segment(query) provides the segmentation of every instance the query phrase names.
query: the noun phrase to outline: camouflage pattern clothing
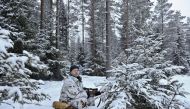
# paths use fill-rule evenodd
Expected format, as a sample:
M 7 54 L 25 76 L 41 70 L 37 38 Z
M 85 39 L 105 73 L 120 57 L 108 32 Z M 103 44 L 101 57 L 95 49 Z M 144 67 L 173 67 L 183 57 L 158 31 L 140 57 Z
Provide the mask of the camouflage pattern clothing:
M 82 83 L 75 77 L 71 76 L 70 76 L 64 80 L 63 86 L 61 90 L 60 101 L 64 101 L 68 102 L 73 106 L 74 106 L 79 109 L 84 109 L 83 105 L 85 105 L 82 103 L 86 103 L 87 105 L 87 94 L 85 90 L 84 91 Z

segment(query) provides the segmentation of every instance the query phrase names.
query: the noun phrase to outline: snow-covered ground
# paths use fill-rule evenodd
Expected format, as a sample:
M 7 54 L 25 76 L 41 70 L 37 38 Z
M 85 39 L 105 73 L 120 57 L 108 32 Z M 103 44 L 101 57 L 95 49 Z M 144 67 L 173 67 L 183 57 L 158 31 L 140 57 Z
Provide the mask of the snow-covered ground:
M 52 105 L 53 101 L 57 101 L 58 100 L 60 95 L 60 91 L 62 87 L 62 83 L 64 82 L 61 81 L 45 81 L 45 85 L 42 85 L 40 90 L 39 91 L 49 94 L 51 97 L 51 99 L 50 100 L 46 100 L 41 102 L 38 104 L 24 104 L 23 106 L 17 103 L 14 103 L 10 100 L 6 101 L 7 103 L 12 104 L 15 108 L 16 109 L 53 109 Z M 100 86 L 98 85 L 100 85 L 106 82 L 106 81 L 105 77 L 101 77 L 91 76 L 92 77 L 86 76 L 82 76 L 83 80 L 83 83 L 84 87 L 91 88 L 100 88 Z M 1 106 L 0 104 L 0 109 L 13 109 L 13 107 L 7 104 L 2 104 Z
M 186 108 L 184 109 L 190 109 L 190 80 L 190 76 L 178 75 L 177 75 L 173 77 L 173 80 L 177 80 L 181 83 L 185 83 L 184 84 L 182 88 L 182 91 L 188 92 L 189 94 L 186 94 L 186 97 L 178 97 L 179 100 L 183 103 L 184 103 L 184 104 Z
M 35 104 L 27 104 L 23 105 L 23 106 L 17 103 L 13 103 L 11 100 L 7 101 L 6 102 L 13 105 L 15 108 L 16 109 L 53 109 L 52 106 L 52 102 L 58 100 L 60 95 L 60 91 L 62 86 L 62 82 L 60 81 L 45 81 L 45 85 L 42 85 L 40 90 L 38 91 L 42 91 L 50 95 L 51 97 L 51 99 L 50 100 L 46 100 L 39 103 L 39 105 Z M 82 76 L 83 78 L 83 83 L 84 87 L 91 88 L 100 88 L 101 85 L 107 82 L 105 77 L 87 76 Z M 184 87 L 183 85 L 184 91 L 190 92 L 190 76 L 186 76 L 176 75 L 178 76 L 174 76 L 173 79 L 178 80 L 183 83 L 184 83 Z M 186 98 L 179 97 L 181 98 L 178 98 L 184 102 L 185 102 L 186 107 L 189 107 L 185 109 L 190 109 L 190 99 L 190 95 L 187 95 Z M 9 105 L 5 104 L 1 104 L 3 105 L 0 105 L 0 109 L 13 109 L 13 107 Z

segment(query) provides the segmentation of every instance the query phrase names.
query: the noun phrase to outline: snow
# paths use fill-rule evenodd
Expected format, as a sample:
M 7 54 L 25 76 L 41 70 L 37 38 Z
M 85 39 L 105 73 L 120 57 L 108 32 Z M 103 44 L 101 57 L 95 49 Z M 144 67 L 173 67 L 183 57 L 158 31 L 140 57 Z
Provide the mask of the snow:
M 170 66 L 172 67 L 168 67 L 164 69 L 166 72 L 171 72 L 172 75 L 172 72 L 180 73 L 183 68 L 184 70 L 184 67 L 182 66 Z M 171 70 L 173 69 L 176 69 L 176 71 Z
M 22 107 L 22 105 L 18 103 L 14 103 L 14 102 L 10 100 L 4 101 L 5 102 L 10 104 L 13 105 L 13 106 L 11 106 L 7 104 L 3 103 L 0 105 L 0 109 L 13 109 L 13 107 L 15 107 L 15 109 L 21 109 L 19 108 L 26 109 L 53 109 L 52 105 L 53 101 L 57 101 L 59 100 L 60 92 L 60 91 L 62 87 L 62 83 L 64 82 L 60 81 L 44 81 L 40 80 L 39 82 L 46 84 L 44 85 L 39 86 L 42 88 L 39 91 L 38 89 L 38 93 L 43 92 L 49 94 L 51 98 L 50 100 L 46 100 L 38 103 L 34 102 L 33 104 L 24 104 Z M 84 87 L 93 88 L 100 88 L 100 84 L 104 84 L 107 80 L 106 81 L 105 77 L 101 77 L 93 76 L 92 77 L 86 76 L 82 76 L 83 80 L 83 83 Z M 90 109 L 99 109 L 96 107 L 90 107 Z M 99 99 L 97 99 L 96 102 L 97 105 L 99 103 Z M 2 88 L 3 87 L 0 87 L 0 91 Z
M 31 63 L 30 62 L 31 66 L 32 66 L 36 68 L 43 69 L 47 69 L 48 68 L 45 64 L 41 64 L 40 62 L 40 58 L 39 57 L 32 54 L 24 50 L 23 53 L 28 56 L 29 59 L 28 59 Z
M 14 87 L 4 86 L 0 86 L 0 91 L 3 90 L 7 90 L 8 94 L 8 97 L 17 96 L 18 96 L 18 101 L 22 101 L 23 98 L 22 93 L 19 88 L 20 87 Z
M 12 44 L 10 44 L 9 42 L 5 41 L 5 39 L 1 39 L 1 37 L 0 37 L 0 52 L 6 52 L 6 48 L 8 48 L 8 47 L 12 47 Z M 1 36 L 1 35 L 0 35 Z
M 106 77 L 101 77 L 93 76 L 89 78 L 89 76 L 83 76 L 83 86 L 87 88 L 96 88 L 100 89 L 102 85 L 106 84 L 107 82 L 108 81 L 104 78 Z
M 0 33 L 6 35 L 6 36 L 10 34 L 10 31 L 0 28 Z
M 35 60 L 40 61 L 40 58 L 38 56 L 34 56 L 34 55 L 24 50 L 23 53 L 27 55 L 29 57 L 33 57 L 34 59 Z
M 184 84 L 182 88 L 184 92 L 185 91 L 189 93 L 189 94 L 186 94 L 186 97 L 178 97 L 179 100 L 183 103 L 184 103 L 184 104 L 186 108 L 186 109 L 190 109 L 190 84 L 189 85 L 190 81 L 190 76 L 182 75 L 176 75 L 175 77 L 174 75 L 172 79 L 174 80 L 178 80 L 179 82 Z M 183 109 L 185 108 L 180 108 Z
M 18 101 L 22 101 L 23 99 L 22 93 L 18 87 L 13 87 L 9 92 L 8 96 L 14 96 L 12 95 L 17 94 L 18 98 Z
M 165 79 L 160 79 L 159 82 L 160 85 L 168 85 L 168 81 Z
M 19 108 L 26 109 L 53 109 L 52 106 L 53 101 L 57 101 L 59 99 L 61 87 L 63 82 L 61 81 L 45 81 L 39 80 L 40 84 L 41 83 L 45 85 L 40 85 L 41 89 L 36 92 L 37 93 L 43 92 L 49 94 L 51 98 L 50 100 L 46 100 L 38 103 L 36 102 L 35 102 L 32 104 L 26 104 L 22 105 L 18 103 L 15 103 L 11 100 L 3 101 L 10 104 L 13 106 L 3 103 L 0 105 L 0 109 L 13 109 L 14 106 L 15 108 L 16 109 L 21 109 Z M 83 80 L 83 83 L 84 87 L 91 88 L 96 88 L 100 89 L 102 85 L 107 83 L 108 80 L 104 77 L 90 76 L 82 76 Z M 183 90 L 187 92 L 190 92 L 190 76 L 186 76 L 178 75 L 177 76 L 173 76 L 172 80 L 177 80 L 182 83 L 184 83 Z M 126 101 L 125 100 L 127 96 L 123 93 L 118 94 L 122 97 L 120 99 L 120 97 L 115 100 L 114 101 L 111 105 L 112 107 L 112 109 L 125 109 L 124 107 L 126 106 L 122 105 L 121 104 Z M 187 94 L 186 97 L 178 97 L 179 100 L 184 104 L 186 108 L 187 109 L 189 109 L 190 105 L 190 95 Z M 22 93 L 19 93 L 18 88 L 16 88 L 16 87 L 11 90 L 13 91 L 9 91 L 9 94 L 12 94 L 16 92 L 16 93 L 20 95 Z M 168 81 L 164 79 L 162 79 L 158 82 L 163 85 L 165 84 L 168 84 Z M 7 89 L 11 88 L 6 86 L 4 86 L 3 88 L 1 85 L 0 90 Z M 90 109 L 99 109 L 96 107 L 90 107 Z M 96 106 L 99 102 L 99 99 L 96 100 Z M 158 100 L 163 98 L 155 98 L 155 100 Z M 22 96 L 20 96 L 19 100 L 22 100 Z M 180 109 L 185 109 L 185 108 L 181 107 Z M 140 90 L 144 90 L 146 93 L 146 90 L 142 89 Z M 101 107 L 101 103 L 100 106 L 98 107 Z M 33 81 L 35 81 L 34 79 Z
M 6 49 L 9 48 L 13 47 L 12 41 L 10 40 L 8 36 L 10 33 L 8 30 L 2 29 L 0 26 L 0 52 L 5 52 L 6 54 Z
M 18 62 L 21 62 L 22 67 L 26 66 L 23 64 L 26 63 L 28 59 L 28 57 L 24 56 L 19 56 L 19 57 L 15 55 L 13 55 L 13 56 L 8 58 L 7 61 L 8 62 L 12 63 L 12 65 L 17 65 Z
M 125 109 L 126 107 L 127 106 L 122 104 L 126 104 L 122 102 L 126 102 L 127 95 L 123 92 L 121 92 L 118 96 L 118 98 L 115 98 L 118 100 L 114 100 L 110 105 L 111 109 Z

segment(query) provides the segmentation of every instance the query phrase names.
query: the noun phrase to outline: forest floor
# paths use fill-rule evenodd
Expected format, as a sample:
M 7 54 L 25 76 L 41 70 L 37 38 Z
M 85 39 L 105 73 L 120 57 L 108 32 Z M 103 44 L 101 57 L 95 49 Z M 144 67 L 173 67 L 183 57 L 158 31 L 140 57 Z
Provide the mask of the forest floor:
M 59 99 L 61 87 L 62 87 L 62 81 L 44 81 L 44 85 L 42 85 L 40 90 L 39 91 L 39 92 L 43 92 L 48 94 L 52 97 L 51 98 L 50 100 L 46 100 L 41 102 L 37 104 L 28 104 L 20 105 L 22 104 L 12 102 L 11 100 L 5 101 L 6 102 L 12 105 L 12 106 L 6 104 L 2 104 L 0 105 L 0 109 L 33 109 L 53 109 L 52 105 L 53 101 L 57 101 Z M 83 83 L 84 87 L 91 88 L 101 88 L 101 85 L 106 83 L 107 81 L 105 77 L 89 76 L 82 76 L 83 80 Z M 185 76 L 177 75 L 172 78 L 176 80 L 177 80 L 182 83 L 184 83 L 183 88 L 183 90 L 190 93 L 190 76 Z M 182 97 L 177 97 L 180 101 L 184 103 L 184 105 L 188 108 L 180 108 L 183 109 L 190 109 L 190 94 L 185 96 L 187 97 L 186 98 Z M 98 105 L 99 100 L 96 100 L 96 105 L 97 107 L 97 103 Z M 94 109 L 98 109 L 96 106 Z M 14 105 L 14 108 L 13 107 Z

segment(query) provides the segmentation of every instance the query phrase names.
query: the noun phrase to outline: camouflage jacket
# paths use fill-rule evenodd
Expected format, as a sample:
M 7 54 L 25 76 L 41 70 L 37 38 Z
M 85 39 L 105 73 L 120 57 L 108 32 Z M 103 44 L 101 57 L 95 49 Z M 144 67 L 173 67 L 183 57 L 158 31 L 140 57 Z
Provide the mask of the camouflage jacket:
M 58 100 L 63 101 L 69 102 L 72 105 L 79 108 L 80 109 L 81 105 L 80 107 L 81 103 L 80 105 L 81 101 L 82 101 L 86 103 L 87 103 L 87 94 L 85 90 L 84 91 L 83 86 L 81 82 L 76 78 L 72 76 L 70 76 L 63 81 L 63 85 L 61 90 L 60 99 Z

